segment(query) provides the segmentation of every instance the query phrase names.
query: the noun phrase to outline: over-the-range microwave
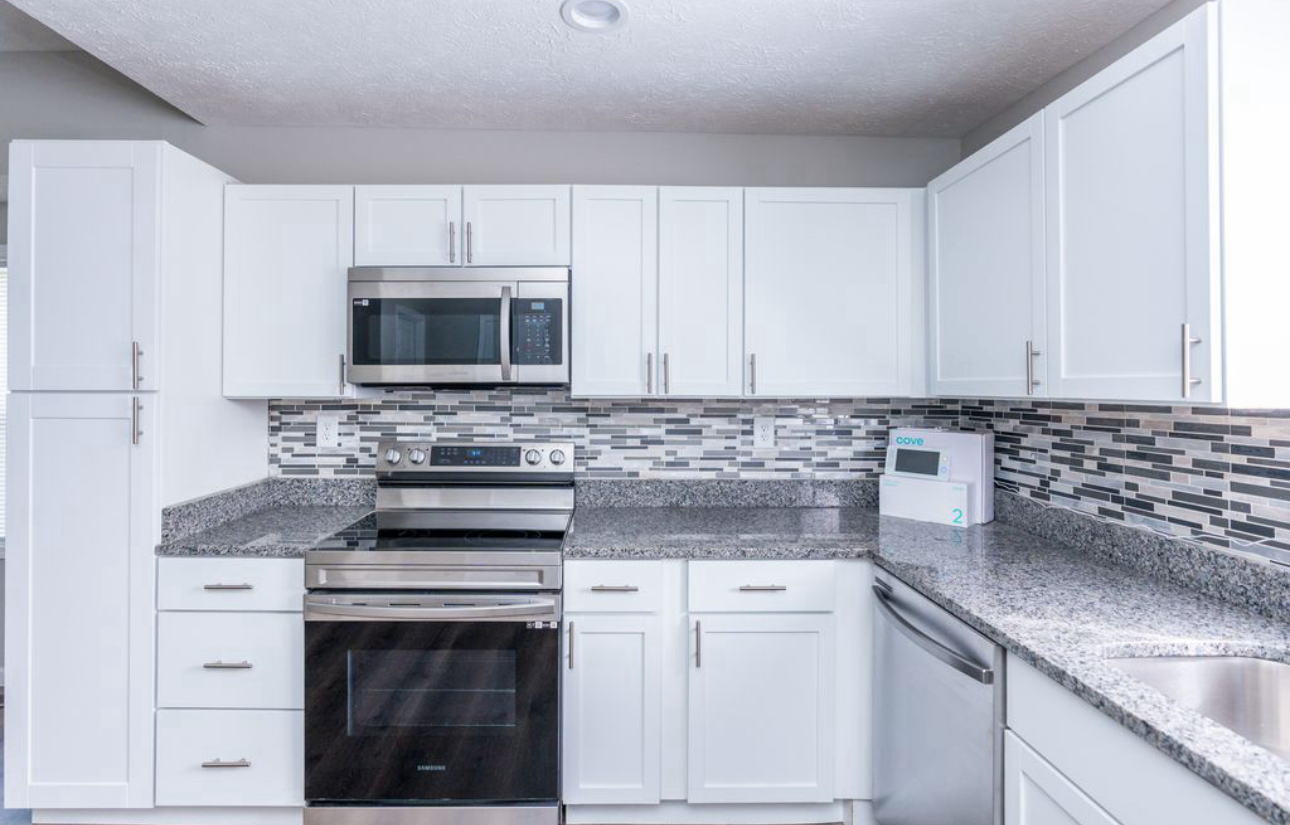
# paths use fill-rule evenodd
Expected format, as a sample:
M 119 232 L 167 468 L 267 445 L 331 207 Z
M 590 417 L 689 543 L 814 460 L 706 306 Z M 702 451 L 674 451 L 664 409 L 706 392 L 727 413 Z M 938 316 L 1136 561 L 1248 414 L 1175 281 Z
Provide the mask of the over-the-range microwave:
M 557 385 L 569 382 L 569 269 L 563 268 L 355 267 L 348 271 L 348 379 L 354 384 L 398 386 L 419 385 Z

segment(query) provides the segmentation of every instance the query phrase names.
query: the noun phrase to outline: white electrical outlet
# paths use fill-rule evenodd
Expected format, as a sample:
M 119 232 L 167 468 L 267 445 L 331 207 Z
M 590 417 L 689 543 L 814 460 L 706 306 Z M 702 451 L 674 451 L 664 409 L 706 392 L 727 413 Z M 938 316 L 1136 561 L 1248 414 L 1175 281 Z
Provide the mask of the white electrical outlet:
M 337 450 L 341 447 L 339 430 L 340 418 L 339 414 L 329 413 L 317 415 L 316 424 L 316 443 L 319 450 Z
M 775 447 L 775 419 L 772 417 L 754 417 L 754 449 L 768 449 Z

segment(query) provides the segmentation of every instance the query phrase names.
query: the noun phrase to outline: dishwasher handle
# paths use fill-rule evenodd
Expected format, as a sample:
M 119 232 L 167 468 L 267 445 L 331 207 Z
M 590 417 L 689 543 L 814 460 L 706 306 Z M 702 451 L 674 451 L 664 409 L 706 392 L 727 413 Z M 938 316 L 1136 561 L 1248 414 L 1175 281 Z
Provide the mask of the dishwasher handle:
M 878 606 L 888 620 L 907 638 L 936 659 L 984 685 L 994 684 L 994 671 L 990 668 L 982 667 L 924 633 L 899 614 L 891 603 L 889 591 L 876 583 L 872 588 L 877 600 Z

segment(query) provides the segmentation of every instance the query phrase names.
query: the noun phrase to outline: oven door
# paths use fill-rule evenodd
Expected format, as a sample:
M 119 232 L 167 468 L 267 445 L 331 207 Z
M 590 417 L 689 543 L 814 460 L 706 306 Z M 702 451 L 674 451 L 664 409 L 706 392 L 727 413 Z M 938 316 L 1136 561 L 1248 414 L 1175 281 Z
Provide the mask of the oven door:
M 559 597 L 555 595 L 477 596 L 458 594 L 430 596 L 344 593 L 306 596 L 305 795 L 310 804 L 460 804 L 554 802 L 559 796 Z
M 358 384 L 420 384 L 437 383 L 496 384 L 517 382 L 512 356 L 512 307 L 518 290 L 515 282 L 481 281 L 349 281 L 349 355 L 348 380 Z

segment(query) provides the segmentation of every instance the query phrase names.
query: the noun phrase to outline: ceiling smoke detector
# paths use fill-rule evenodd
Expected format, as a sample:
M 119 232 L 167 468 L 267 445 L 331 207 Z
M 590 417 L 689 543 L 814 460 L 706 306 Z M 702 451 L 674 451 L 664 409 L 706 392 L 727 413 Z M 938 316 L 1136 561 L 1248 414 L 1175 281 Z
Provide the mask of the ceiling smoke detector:
M 568 25 L 577 30 L 589 32 L 606 32 L 619 28 L 627 21 L 628 9 L 624 0 L 565 0 L 561 7 L 561 16 Z

